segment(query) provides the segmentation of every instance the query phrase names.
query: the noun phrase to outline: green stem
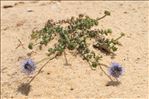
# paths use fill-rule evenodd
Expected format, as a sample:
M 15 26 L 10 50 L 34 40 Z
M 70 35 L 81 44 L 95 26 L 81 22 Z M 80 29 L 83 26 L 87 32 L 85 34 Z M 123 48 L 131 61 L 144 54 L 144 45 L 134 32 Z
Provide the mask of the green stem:
M 49 59 L 49 57 L 45 57 L 47 58 L 44 58 L 37 62 L 36 65 L 40 63 L 45 60 Z
M 34 46 L 40 44 L 40 42 L 36 43 L 32 46 Z
M 105 15 L 101 17 L 96 19 L 97 20 L 99 21 L 100 20 L 106 17 L 108 15 Z
M 66 55 L 66 52 L 64 50 L 64 56 L 66 63 L 65 65 L 70 65 L 68 62 Z
M 124 36 L 123 32 L 120 37 L 119 35 L 119 37 L 114 40 L 117 41 Z

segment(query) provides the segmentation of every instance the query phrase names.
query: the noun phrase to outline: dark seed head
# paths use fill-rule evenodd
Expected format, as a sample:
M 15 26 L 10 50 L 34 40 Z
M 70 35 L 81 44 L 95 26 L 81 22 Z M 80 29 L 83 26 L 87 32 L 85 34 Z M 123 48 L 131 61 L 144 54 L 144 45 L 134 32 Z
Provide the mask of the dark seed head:
M 22 71 L 27 74 L 32 74 L 36 67 L 34 62 L 30 59 L 27 59 L 23 62 L 22 67 Z
M 123 72 L 123 69 L 120 64 L 116 63 L 112 63 L 111 68 L 110 66 L 109 71 L 110 75 L 116 78 L 119 78 L 120 74 L 121 76 Z

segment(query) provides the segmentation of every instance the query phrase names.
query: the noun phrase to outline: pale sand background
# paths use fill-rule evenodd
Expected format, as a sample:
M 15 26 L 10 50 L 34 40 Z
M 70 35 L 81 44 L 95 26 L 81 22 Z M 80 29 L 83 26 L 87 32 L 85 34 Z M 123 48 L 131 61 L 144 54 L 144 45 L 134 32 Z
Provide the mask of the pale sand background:
M 14 5 L 17 1 L 9 2 L 2 1 L 1 4 L 1 68 L 2 76 L 1 80 L 2 84 L 2 94 L 1 92 L 3 98 L 18 97 L 21 99 L 24 97 L 34 97 L 42 99 L 47 98 L 67 98 L 69 99 L 73 97 L 76 98 L 107 98 L 111 97 L 116 98 L 117 97 L 126 98 L 147 98 L 148 84 L 148 56 L 148 37 L 148 8 L 149 10 L 148 2 L 116 2 L 112 1 L 100 2 L 86 2 L 80 1 L 74 2 L 70 1 L 54 2 L 27 2 L 21 3 L 11 8 L 6 9 L 2 8 L 5 5 Z M 28 96 L 26 96 L 17 91 L 19 85 L 28 81 L 30 78 L 24 74 L 20 72 L 20 59 L 18 62 L 18 57 L 26 57 L 26 54 L 31 51 L 26 48 L 29 42 L 29 37 L 33 28 L 39 29 L 43 27 L 46 21 L 50 18 L 56 20 L 69 18 L 69 17 L 78 15 L 80 13 L 86 14 L 92 17 L 102 16 L 105 9 L 111 11 L 111 16 L 107 17 L 100 21 L 100 27 L 105 28 L 112 28 L 113 32 L 113 37 L 118 36 L 120 32 L 124 32 L 127 35 L 119 41 L 124 45 L 119 47 L 118 51 L 116 53 L 117 55 L 115 59 L 112 59 L 108 56 L 104 56 L 102 63 L 109 65 L 113 61 L 121 63 L 125 69 L 125 73 L 120 79 L 122 84 L 118 86 L 105 86 L 109 80 L 101 71 L 99 67 L 95 71 L 91 70 L 88 64 L 82 60 L 79 56 L 75 57 L 67 52 L 67 56 L 72 66 L 64 66 L 65 61 L 64 56 L 58 58 L 51 61 L 42 71 L 35 79 L 31 84 L 31 89 Z M 44 53 L 36 49 L 37 53 L 31 57 L 36 61 L 38 61 L 45 56 L 46 48 Z M 21 47 L 15 49 L 19 43 L 17 39 L 19 39 L 23 42 L 25 49 Z M 43 65 L 41 64 L 37 65 L 37 70 Z M 34 12 L 26 12 L 31 9 Z M 46 73 L 50 73 L 49 75 Z M 70 89 L 73 88 L 73 90 Z

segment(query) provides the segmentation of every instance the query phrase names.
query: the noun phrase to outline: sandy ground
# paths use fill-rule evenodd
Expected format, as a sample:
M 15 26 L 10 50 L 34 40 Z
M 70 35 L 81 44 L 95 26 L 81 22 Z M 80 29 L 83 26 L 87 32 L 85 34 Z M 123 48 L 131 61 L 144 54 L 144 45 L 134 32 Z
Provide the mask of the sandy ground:
M 134 99 L 139 98 L 143 98 L 147 99 L 148 85 L 148 44 L 148 8 L 149 10 L 148 2 L 129 2 L 125 1 L 117 2 L 111 1 L 101 2 L 93 1 L 95 2 L 87 1 L 89 2 L 79 1 L 76 2 L 72 1 L 69 2 L 67 1 L 56 2 L 56 1 L 51 2 L 31 1 L 19 3 L 19 1 L 2 1 L 1 4 L 1 74 L 1 86 L 2 92 L 1 94 L 2 98 L 17 98 L 22 99 L 27 97 L 32 98 L 38 99 L 53 98 L 69 98 L 67 99 L 76 98 L 132 98 Z M 117 86 L 106 86 L 109 80 L 98 67 L 94 72 L 89 66 L 89 65 L 78 56 L 74 57 L 67 51 L 67 56 L 71 65 L 72 66 L 65 66 L 65 61 L 64 56 L 60 56 L 60 57 L 51 61 L 33 81 L 31 84 L 31 88 L 28 92 L 28 96 L 20 92 L 23 91 L 28 91 L 24 89 L 19 89 L 21 84 L 28 82 L 32 77 L 28 77 L 20 71 L 20 63 L 23 58 L 27 57 L 27 53 L 32 51 L 27 48 L 30 38 L 31 31 L 35 28 L 40 30 L 44 25 L 47 20 L 51 18 L 55 20 L 65 19 L 72 16 L 76 16 L 80 13 L 86 14 L 92 17 L 99 17 L 103 15 L 104 10 L 108 10 L 111 12 L 111 16 L 107 17 L 100 22 L 100 28 L 111 28 L 113 32 L 112 36 L 114 37 L 118 36 L 120 32 L 124 32 L 127 35 L 119 41 L 124 45 L 119 47 L 118 51 L 116 52 L 117 56 L 113 60 L 108 56 L 104 56 L 102 63 L 109 65 L 113 61 L 121 63 L 125 69 L 124 75 L 120 78 L 121 84 Z M 43 52 L 36 49 L 34 50 L 38 53 L 32 55 L 32 57 L 35 61 L 39 61 L 41 59 L 45 56 L 46 48 Z M 16 48 L 19 43 L 18 39 L 20 39 L 24 45 L 25 49 L 22 47 Z M 12 5 L 13 7 L 5 9 L 2 7 L 5 5 Z M 37 65 L 37 71 L 42 65 L 42 63 Z M 32 12 L 28 11 L 32 10 Z

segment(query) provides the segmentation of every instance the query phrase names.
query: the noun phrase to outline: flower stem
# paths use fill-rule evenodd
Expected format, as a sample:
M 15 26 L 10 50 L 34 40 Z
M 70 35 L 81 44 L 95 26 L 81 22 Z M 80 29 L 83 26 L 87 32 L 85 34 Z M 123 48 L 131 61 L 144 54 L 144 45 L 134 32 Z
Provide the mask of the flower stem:
M 111 77 L 105 72 L 101 65 L 99 65 L 100 68 L 107 77 L 112 81 L 113 81 Z
M 39 69 L 37 73 L 28 83 L 29 84 L 34 80 L 44 67 L 48 64 L 50 60 L 54 59 L 56 56 L 55 54 L 55 56 L 51 58 Z
M 40 63 L 45 60 L 49 59 L 49 57 L 45 57 L 47 58 L 44 58 L 37 62 L 36 65 Z
M 101 17 L 96 19 L 97 20 L 99 21 L 100 20 L 106 17 L 108 15 L 105 15 Z
M 65 65 L 70 65 L 68 62 L 66 55 L 66 52 L 64 50 L 64 57 L 66 62 Z

